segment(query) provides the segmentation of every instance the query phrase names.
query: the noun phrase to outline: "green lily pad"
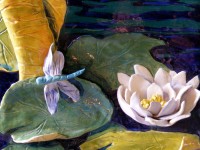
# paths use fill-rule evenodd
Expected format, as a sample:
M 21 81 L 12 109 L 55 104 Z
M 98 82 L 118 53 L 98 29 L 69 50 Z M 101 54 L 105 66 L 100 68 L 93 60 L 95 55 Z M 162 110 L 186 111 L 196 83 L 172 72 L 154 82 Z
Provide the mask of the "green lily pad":
M 0 15 L 0 68 L 3 68 L 9 71 L 14 71 L 18 70 L 17 63 L 17 61 L 12 44 L 8 34 L 7 29 L 4 23 L 3 19 L 1 15 L 1 12 Z
M 114 130 L 112 131 L 105 131 L 103 135 L 97 136 L 97 135 L 92 137 L 87 141 L 80 146 L 81 150 L 92 150 L 96 149 L 107 150 L 123 150 L 121 149 L 130 150 L 177 150 L 182 149 L 187 150 L 196 149 L 200 149 L 199 138 L 197 137 L 199 136 L 182 133 L 161 132 L 153 131 L 143 132 L 139 132 L 125 131 L 121 130 L 121 131 Z
M 156 46 L 160 45 L 164 45 L 163 41 L 147 37 L 146 35 L 131 33 L 133 34 L 118 34 L 107 37 L 103 39 L 97 39 L 93 37 L 89 36 L 84 36 L 73 42 L 71 46 L 70 46 L 66 55 L 67 68 L 66 72 L 71 72 L 85 67 L 86 70 L 82 77 L 92 81 L 98 84 L 107 91 L 110 90 L 115 90 L 119 85 L 117 78 L 117 73 L 122 72 L 128 74 L 133 74 L 133 64 L 140 64 L 146 67 L 154 73 L 156 72 L 159 67 L 167 68 L 165 66 L 158 62 L 153 59 L 149 52 L 150 49 Z
M 64 149 L 59 143 L 55 142 L 49 142 L 47 143 L 41 143 L 25 144 L 20 144 L 14 143 L 10 144 L 2 150 L 64 150 Z
M 39 141 L 47 141 L 55 139 L 68 139 L 77 137 L 96 129 L 104 125 L 110 120 L 113 110 L 111 103 L 109 101 L 98 86 L 88 81 L 81 79 L 77 79 L 82 85 L 84 89 L 84 93 L 79 102 L 74 103 L 68 99 L 64 99 L 60 98 L 58 104 L 58 110 L 53 116 L 48 112 L 43 92 L 44 86 L 42 85 L 37 85 L 35 78 L 17 82 L 11 86 L 4 96 L 0 108 L 0 132 L 10 132 L 14 141 L 17 143 L 27 143 Z

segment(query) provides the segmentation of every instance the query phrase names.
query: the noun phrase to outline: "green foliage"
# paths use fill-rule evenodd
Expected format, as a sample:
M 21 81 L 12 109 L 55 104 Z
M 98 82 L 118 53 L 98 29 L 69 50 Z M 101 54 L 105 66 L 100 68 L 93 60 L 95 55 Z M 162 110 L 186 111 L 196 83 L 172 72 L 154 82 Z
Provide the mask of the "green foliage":
M 73 72 L 78 69 L 86 68 L 86 70 L 82 77 L 86 78 L 86 79 L 96 83 L 101 86 L 105 90 L 115 90 L 118 86 L 117 73 L 122 72 L 130 75 L 133 74 L 133 64 L 141 64 L 153 72 L 151 73 L 155 73 L 159 67 L 166 68 L 160 63 L 159 63 L 153 59 L 149 52 L 150 49 L 156 46 L 160 45 L 164 45 L 163 41 L 147 37 L 141 34 L 115 34 L 117 35 L 110 36 L 103 39 L 97 39 L 93 37 L 89 36 L 84 36 L 80 38 L 76 41 L 70 46 L 66 55 L 67 69 L 66 71 Z
M 84 92 L 79 102 L 75 103 L 68 99 L 64 99 L 60 98 L 58 104 L 58 109 L 56 113 L 52 115 L 48 112 L 43 93 L 44 85 L 36 85 L 35 79 L 29 79 L 22 81 L 18 82 L 11 86 L 4 96 L 0 108 L 0 132 L 4 133 L 9 131 L 12 136 L 14 141 L 20 143 L 24 143 L 36 141 L 46 141 L 58 138 L 68 139 L 77 137 L 96 129 L 102 126 L 107 123 L 110 119 L 113 111 L 112 105 L 106 97 L 102 92 L 100 88 L 94 84 L 85 80 L 77 79 L 83 86 Z

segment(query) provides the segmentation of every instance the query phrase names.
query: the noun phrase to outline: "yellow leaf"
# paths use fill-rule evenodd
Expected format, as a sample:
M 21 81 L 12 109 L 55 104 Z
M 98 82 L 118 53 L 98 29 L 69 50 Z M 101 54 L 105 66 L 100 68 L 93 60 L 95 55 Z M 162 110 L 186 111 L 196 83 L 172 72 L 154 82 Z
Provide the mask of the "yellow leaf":
M 17 59 L 19 70 L 20 80 L 37 76 L 40 76 L 44 74 L 42 68 L 43 68 L 44 60 L 48 52 L 50 45 L 54 42 L 54 38 L 49 25 L 44 8 L 42 0 L 5 0 L 1 2 L 1 13 L 9 34 Z
M 95 150 L 103 148 L 106 148 L 106 150 L 157 150 L 193 150 L 200 149 L 199 140 L 198 136 L 182 133 L 162 132 L 153 131 L 143 132 L 122 131 L 112 131 L 95 138 L 91 138 L 80 146 L 82 150 Z
M 46 10 L 46 15 L 49 22 L 49 24 L 53 34 L 54 34 L 55 40 L 56 41 L 58 40 L 59 34 L 64 21 L 64 19 L 66 12 L 67 7 L 66 5 L 66 1 L 64 0 L 43 0 L 43 3 Z

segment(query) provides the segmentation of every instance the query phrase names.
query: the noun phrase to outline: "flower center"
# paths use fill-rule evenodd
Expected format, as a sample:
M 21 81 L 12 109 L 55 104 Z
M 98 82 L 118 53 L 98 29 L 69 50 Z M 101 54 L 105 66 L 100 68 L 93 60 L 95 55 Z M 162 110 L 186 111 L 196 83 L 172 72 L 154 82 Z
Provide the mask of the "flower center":
M 163 108 L 166 102 L 161 95 L 154 95 L 149 99 L 143 99 L 140 103 L 143 108 L 148 109 L 148 107 L 149 107 L 151 102 L 159 102 Z

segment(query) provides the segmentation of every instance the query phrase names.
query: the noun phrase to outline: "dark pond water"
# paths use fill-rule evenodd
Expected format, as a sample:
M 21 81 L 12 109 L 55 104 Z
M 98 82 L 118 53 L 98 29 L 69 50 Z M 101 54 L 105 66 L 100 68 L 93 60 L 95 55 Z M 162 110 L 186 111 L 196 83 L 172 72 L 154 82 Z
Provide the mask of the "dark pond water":
M 90 35 L 100 39 L 116 33 L 140 33 L 150 37 L 165 41 L 165 46 L 160 46 L 152 48 L 150 52 L 153 58 L 164 64 L 169 68 L 177 71 L 186 70 L 188 79 L 196 75 L 200 75 L 200 60 L 199 62 L 200 54 L 200 1 L 196 0 L 68 0 L 68 10 L 65 19 L 65 23 L 63 27 L 59 41 L 60 50 L 65 51 L 72 41 L 82 35 Z M 172 127 L 168 128 L 153 128 L 154 130 L 169 131 L 177 131 L 197 134 L 200 135 L 200 128 L 199 124 L 200 116 L 200 105 L 199 103 L 195 110 L 194 109 L 190 118 L 179 122 Z M 113 102 L 116 108 L 112 121 L 119 123 L 131 130 L 146 130 L 153 129 L 137 123 L 125 115 L 121 110 L 117 103 L 116 96 L 116 91 L 111 91 L 110 93 L 106 93 Z M 17 81 L 18 76 L 17 72 L 12 74 L 0 72 L 0 99 L 1 99 L 5 91 L 13 82 Z M 0 135 L 0 147 L 5 144 L 6 138 Z M 75 140 L 71 145 L 75 150 L 77 145 L 81 143 Z M 70 144 L 64 141 L 59 141 L 68 148 Z M 82 142 L 87 136 L 83 136 L 82 138 L 77 139 Z
M 117 33 L 141 33 L 151 37 L 152 37 L 166 41 L 166 46 L 153 48 L 151 51 L 152 56 L 157 60 L 165 64 L 171 69 L 178 71 L 185 70 L 188 72 L 188 79 L 195 75 L 200 74 L 200 64 L 198 60 L 200 55 L 200 2 L 197 0 L 75 0 L 77 1 L 69 0 L 68 3 L 68 10 L 64 25 L 63 32 L 61 39 L 61 46 L 65 48 L 71 41 L 81 35 L 91 35 L 95 37 L 102 38 Z

